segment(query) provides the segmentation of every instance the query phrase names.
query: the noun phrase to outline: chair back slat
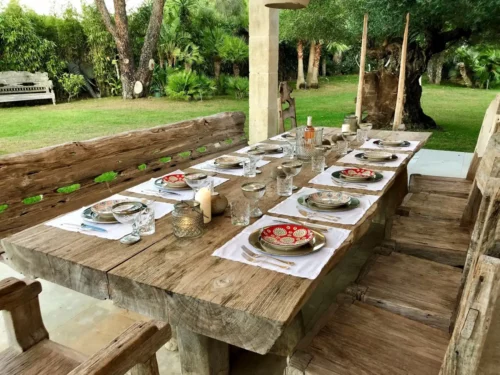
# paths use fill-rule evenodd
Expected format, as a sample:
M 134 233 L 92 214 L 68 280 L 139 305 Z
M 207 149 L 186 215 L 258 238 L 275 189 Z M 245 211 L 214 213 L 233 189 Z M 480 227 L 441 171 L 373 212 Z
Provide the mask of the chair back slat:
M 189 166 L 193 160 L 217 153 L 229 152 L 236 147 L 247 144 L 244 130 L 245 116 L 242 112 L 228 112 L 143 130 L 131 131 L 81 142 L 72 142 L 42 149 L 7 155 L 0 157 L 0 189 L 2 196 L 0 203 L 0 238 L 72 210 L 94 202 L 176 168 Z
M 288 84 L 289 83 L 285 81 L 280 83 L 279 87 L 278 110 L 278 115 L 279 127 L 278 132 L 281 133 L 285 132 L 285 120 L 290 119 L 292 129 L 297 127 L 296 113 L 295 98 L 290 97 L 293 90 Z M 288 107 L 284 109 L 283 106 L 287 102 Z

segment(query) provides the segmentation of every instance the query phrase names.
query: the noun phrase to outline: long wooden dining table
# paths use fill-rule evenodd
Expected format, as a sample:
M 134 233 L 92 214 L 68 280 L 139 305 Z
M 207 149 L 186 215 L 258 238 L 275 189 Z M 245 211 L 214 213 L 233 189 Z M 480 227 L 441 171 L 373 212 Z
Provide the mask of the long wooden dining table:
M 110 299 L 117 305 L 154 318 L 169 322 L 177 331 L 183 374 L 221 374 L 229 372 L 229 344 L 261 354 L 272 353 L 289 354 L 303 334 L 300 311 L 326 275 L 336 266 L 353 244 L 360 240 L 374 221 L 383 222 L 385 216 L 391 213 L 407 192 L 407 165 L 413 156 L 425 143 L 432 133 L 424 132 L 401 132 L 371 130 L 370 138 L 385 139 L 393 137 L 420 142 L 398 168 L 370 165 L 370 169 L 395 171 L 396 173 L 381 191 L 349 190 L 347 191 L 381 196 L 355 225 L 347 225 L 319 222 L 323 225 L 348 229 L 351 233 L 329 260 L 315 280 L 300 278 L 242 263 L 212 256 L 213 252 L 242 231 L 242 227 L 232 225 L 229 212 L 222 216 L 214 216 L 201 237 L 192 239 L 178 238 L 173 234 L 171 215 L 167 215 L 156 222 L 156 232 L 133 245 L 126 246 L 118 242 L 40 224 L 2 240 L 7 262 L 15 269 L 30 277 L 39 277 L 99 299 Z M 271 177 L 272 170 L 285 159 L 265 158 L 271 162 L 261 168 L 262 174 L 250 180 L 268 182 L 267 192 L 258 205 L 265 213 L 286 198 L 276 195 L 276 184 Z M 215 188 L 230 201 L 244 199 L 240 186 L 250 178 L 225 175 L 222 170 L 219 175 L 230 180 Z M 304 165 L 300 174 L 294 178 L 294 185 L 313 187 L 308 181 L 316 175 L 309 165 Z M 341 157 L 332 151 L 327 157 L 327 166 L 333 165 Z M 335 137 L 341 130 L 337 128 L 325 128 L 325 138 Z M 125 191 L 119 194 L 144 198 L 149 197 Z M 335 191 L 345 190 L 340 186 L 320 186 Z M 155 198 L 155 200 L 173 203 L 170 199 Z

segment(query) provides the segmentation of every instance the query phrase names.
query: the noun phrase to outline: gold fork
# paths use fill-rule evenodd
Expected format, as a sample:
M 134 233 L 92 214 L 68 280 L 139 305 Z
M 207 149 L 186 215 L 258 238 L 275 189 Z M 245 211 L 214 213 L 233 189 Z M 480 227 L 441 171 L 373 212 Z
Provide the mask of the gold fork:
M 284 269 L 289 270 L 289 266 L 279 265 L 268 261 L 256 259 L 251 257 L 247 254 L 243 252 L 242 251 L 242 255 L 247 261 L 255 263 L 260 263 L 267 264 Z
M 290 266 L 294 266 L 296 264 L 293 262 L 280 259 L 265 255 L 259 254 L 253 252 L 248 248 L 244 245 L 240 248 L 242 248 L 243 252 L 250 256 L 250 257 L 257 258 L 269 259 L 272 260 L 286 264 Z

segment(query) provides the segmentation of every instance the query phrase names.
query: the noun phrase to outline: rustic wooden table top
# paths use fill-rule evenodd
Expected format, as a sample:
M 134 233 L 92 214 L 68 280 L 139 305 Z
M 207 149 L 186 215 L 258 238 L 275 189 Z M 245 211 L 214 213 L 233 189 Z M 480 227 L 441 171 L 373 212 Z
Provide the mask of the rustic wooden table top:
M 8 260 L 12 266 L 25 274 L 42 278 L 101 299 L 110 298 L 118 305 L 186 328 L 197 333 L 262 354 L 268 353 L 295 317 L 323 277 L 338 263 L 350 246 L 366 232 L 382 200 L 378 200 L 355 226 L 330 224 L 353 231 L 315 280 L 295 277 L 257 267 L 212 256 L 213 252 L 243 229 L 232 225 L 229 215 L 214 217 L 203 237 L 192 239 L 178 239 L 173 233 L 170 214 L 156 222 L 156 233 L 131 246 L 125 246 L 118 242 L 59 229 L 41 224 L 18 233 L 2 241 Z M 423 146 L 432 133 L 422 132 L 403 132 L 400 138 L 422 141 L 399 168 L 369 167 L 378 170 L 395 170 L 396 174 L 381 192 L 357 191 L 365 194 L 384 195 L 390 189 L 398 175 L 405 171 L 411 156 Z M 243 199 L 240 187 L 248 178 L 219 174 L 230 180 L 216 188 L 230 200 Z M 264 213 L 283 200 L 275 194 L 276 184 L 270 182 L 265 196 L 259 204 Z M 284 159 L 266 158 L 270 162 L 254 180 L 271 181 L 270 172 Z M 308 182 L 314 175 L 306 165 L 293 182 L 299 186 L 311 186 Z M 395 134 L 390 131 L 370 131 L 370 137 L 384 139 Z M 339 133 L 339 128 L 325 128 L 325 136 L 330 137 Z M 332 165 L 338 157 L 333 153 L 328 156 L 327 165 Z M 124 195 L 141 196 L 124 191 Z M 331 186 L 330 190 L 343 190 Z

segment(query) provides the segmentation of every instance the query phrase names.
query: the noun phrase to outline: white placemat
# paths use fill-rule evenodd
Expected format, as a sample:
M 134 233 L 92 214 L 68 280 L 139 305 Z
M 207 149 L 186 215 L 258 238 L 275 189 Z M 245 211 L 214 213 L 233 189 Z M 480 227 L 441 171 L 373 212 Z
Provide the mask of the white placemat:
M 368 195 L 361 195 L 357 194 L 355 197 L 360 200 L 360 205 L 356 208 L 347 211 L 325 212 L 320 212 L 311 210 L 299 204 L 297 200 L 301 196 L 310 194 L 322 189 L 317 189 L 304 187 L 299 191 L 291 196 L 267 212 L 271 213 L 304 218 L 306 218 L 297 210 L 300 209 L 309 212 L 311 215 L 310 219 L 321 221 L 330 222 L 335 224 L 354 225 L 363 217 L 366 212 L 379 198 L 378 196 Z
M 269 153 L 263 154 L 260 156 L 265 157 L 282 158 L 284 155 L 283 151 L 282 153 Z M 241 154 L 245 154 L 251 149 L 259 145 L 261 143 L 250 146 L 248 146 L 237 151 L 235 152 Z
M 289 132 L 286 132 L 279 134 L 268 139 L 273 140 L 277 140 L 286 141 L 287 139 L 283 137 L 283 135 L 288 134 L 289 134 Z
M 415 150 L 418 146 L 420 143 L 420 141 L 407 141 L 411 144 L 410 145 L 406 147 L 401 147 L 387 146 L 381 147 L 374 143 L 374 142 L 378 140 L 379 139 L 371 139 L 367 141 L 359 148 L 364 149 L 375 149 L 383 151 L 388 150 L 392 151 L 392 152 L 396 151 L 403 152 L 410 152 L 415 151 Z
M 244 175 L 243 168 L 232 169 L 228 169 L 216 168 L 214 164 L 215 159 L 211 159 L 211 160 L 201 163 L 191 167 L 191 168 L 196 169 L 208 171 L 215 172 L 222 174 L 226 174 L 238 176 L 242 176 Z M 261 160 L 256 163 L 258 168 L 259 168 L 271 162 L 268 161 L 262 160 Z M 229 155 L 225 155 L 223 156 L 227 156 Z
M 243 258 L 241 247 L 243 244 L 253 252 L 259 254 L 264 254 L 249 244 L 248 237 L 252 232 L 267 225 L 278 224 L 272 216 L 263 215 L 263 217 L 250 226 L 247 227 L 236 236 L 212 254 L 214 256 L 240 262 L 278 272 L 302 278 L 315 279 L 320 273 L 323 268 L 334 254 L 337 249 L 341 246 L 350 234 L 349 230 L 334 228 L 324 233 L 327 242 L 324 248 L 314 253 L 305 256 L 295 257 L 286 257 L 272 256 L 276 258 L 296 263 L 288 269 L 285 269 L 264 263 L 256 262 L 251 262 Z M 281 263 L 271 259 L 271 262 L 282 265 Z M 290 221 L 281 218 L 278 221 Z
M 309 181 L 309 183 L 313 184 L 330 186 L 341 187 L 347 189 L 352 189 L 374 191 L 381 191 L 389 182 L 396 173 L 392 171 L 378 171 L 383 174 L 383 178 L 379 181 L 370 183 L 362 182 L 352 183 L 345 182 L 343 183 L 334 181 L 331 175 L 332 173 L 346 169 L 346 167 L 332 166 Z
M 94 226 L 107 230 L 107 232 L 89 231 L 85 231 L 77 227 L 83 222 L 81 214 L 87 207 L 82 208 L 56 218 L 44 224 L 73 232 L 78 232 L 89 235 L 112 240 L 117 240 L 128 234 L 132 231 L 132 226 L 127 224 L 102 224 L 88 223 Z M 172 211 L 174 207 L 173 204 L 158 202 L 154 202 L 153 205 L 155 212 L 155 219 L 159 219 Z M 136 198 L 116 194 L 104 200 L 136 200 Z
M 409 154 L 394 153 L 398 158 L 394 160 L 382 162 L 378 162 L 359 160 L 355 157 L 356 154 L 364 152 L 362 150 L 358 149 L 354 150 L 337 161 L 335 164 L 340 163 L 360 165 L 367 165 L 374 166 L 395 168 L 399 167 L 404 160 L 409 157 Z
M 159 178 L 165 177 L 164 176 L 156 178 L 153 178 L 143 183 L 128 189 L 128 191 L 136 193 L 141 194 L 160 197 L 179 201 L 184 200 L 188 200 L 193 199 L 193 190 L 176 190 L 171 194 L 168 192 L 160 192 L 153 182 Z M 214 187 L 218 186 L 227 181 L 229 179 L 213 176 L 215 177 L 210 177 L 214 182 Z M 181 170 L 177 170 L 168 174 L 168 175 L 175 174 L 180 174 L 185 173 Z

